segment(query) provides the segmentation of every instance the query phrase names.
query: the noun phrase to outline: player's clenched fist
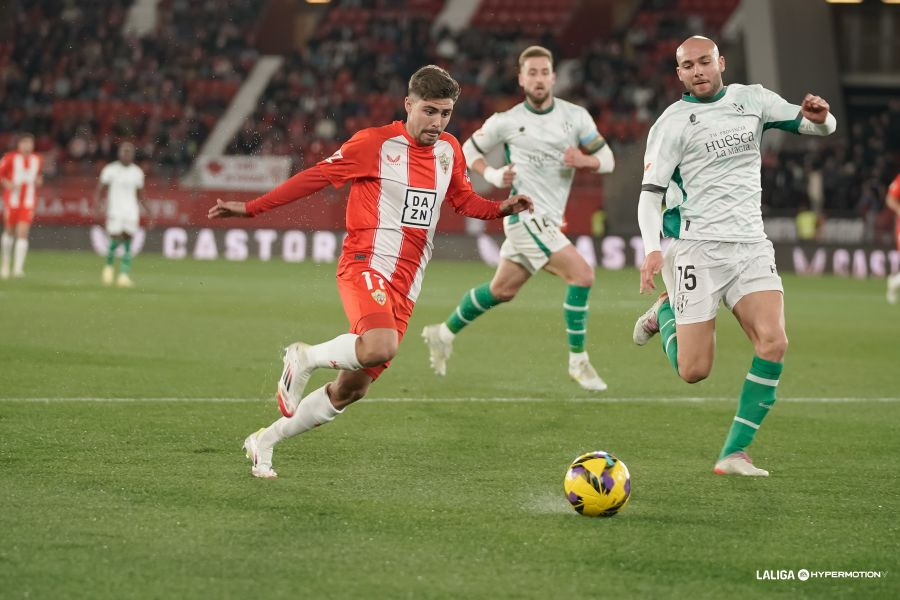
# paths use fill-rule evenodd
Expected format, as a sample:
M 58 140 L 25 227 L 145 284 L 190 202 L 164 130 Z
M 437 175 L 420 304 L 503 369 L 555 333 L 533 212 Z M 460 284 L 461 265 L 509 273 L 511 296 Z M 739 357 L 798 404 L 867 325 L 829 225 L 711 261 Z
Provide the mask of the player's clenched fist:
M 830 109 L 829 104 L 821 97 L 811 94 L 807 94 L 804 98 L 801 105 L 801 114 L 810 121 L 814 123 L 821 124 L 825 122 Z
M 208 219 L 235 217 L 247 217 L 252 216 L 247 213 L 246 207 L 244 202 L 234 201 L 224 201 L 217 198 L 217 203 L 208 210 Z

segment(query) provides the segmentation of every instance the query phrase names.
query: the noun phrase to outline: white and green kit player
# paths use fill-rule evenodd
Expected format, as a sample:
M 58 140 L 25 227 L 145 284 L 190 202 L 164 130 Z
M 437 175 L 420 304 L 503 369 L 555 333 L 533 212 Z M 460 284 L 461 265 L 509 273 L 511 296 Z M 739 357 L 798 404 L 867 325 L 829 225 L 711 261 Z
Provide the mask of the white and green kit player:
M 531 46 L 520 55 L 518 80 L 525 93 L 525 100 L 508 111 L 492 115 L 463 147 L 468 167 L 479 173 L 495 187 L 512 187 L 512 194 L 526 194 L 534 200 L 534 214 L 515 215 L 504 220 L 505 240 L 500 251 L 501 260 L 492 280 L 467 291 L 459 304 L 444 323 L 426 326 L 422 335 L 429 348 L 431 365 L 439 375 L 444 375 L 455 335 L 477 318 L 499 304 L 512 300 L 524 284 L 540 269 L 561 277 L 568 285 L 563 310 L 570 351 L 569 373 L 585 390 L 602 391 L 608 387 L 591 364 L 585 349 L 589 293 L 594 281 L 594 271 L 560 230 L 575 170 L 582 169 L 605 173 L 613 172 L 615 158 L 588 112 L 581 107 L 553 96 L 554 77 L 552 52 L 543 47 Z M 483 156 L 502 144 L 506 152 L 506 164 L 500 168 L 490 167 Z
M 101 171 L 95 200 L 97 205 L 106 194 L 106 228 L 109 238 L 109 244 L 105 266 L 102 272 L 102 284 L 111 285 L 114 280 L 118 287 L 130 287 L 134 285 L 130 277 L 132 257 L 132 240 L 139 227 L 140 209 L 144 205 L 143 192 L 145 178 L 143 170 L 134 163 L 135 149 L 131 143 L 121 143 L 118 152 L 118 160 L 108 164 Z M 114 264 L 117 250 L 120 245 L 124 247 L 118 277 L 115 277 Z
M 755 354 L 742 386 L 738 409 L 713 472 L 766 477 L 768 472 L 754 466 L 745 451 L 773 405 L 788 343 L 785 331 L 782 282 L 776 268 L 773 247 L 764 232 L 761 211 L 761 168 L 760 137 L 766 129 L 774 128 L 807 135 L 828 135 L 837 128 L 826 101 L 808 94 L 798 107 L 759 85 L 722 85 L 725 62 L 713 41 L 697 35 L 685 41 L 676 51 L 677 73 L 688 92 L 661 115 L 649 132 L 638 216 L 646 254 L 641 270 L 641 293 L 654 289 L 654 275 L 661 271 L 667 290 L 635 324 L 634 341 L 642 346 L 659 331 L 665 354 L 682 379 L 691 384 L 706 379 L 712 368 L 715 346 L 715 318 L 720 300 L 731 310 L 754 346 Z M 660 247 L 660 230 L 664 236 L 674 238 L 663 257 Z M 668 210 L 660 215 L 660 204 L 664 194 Z

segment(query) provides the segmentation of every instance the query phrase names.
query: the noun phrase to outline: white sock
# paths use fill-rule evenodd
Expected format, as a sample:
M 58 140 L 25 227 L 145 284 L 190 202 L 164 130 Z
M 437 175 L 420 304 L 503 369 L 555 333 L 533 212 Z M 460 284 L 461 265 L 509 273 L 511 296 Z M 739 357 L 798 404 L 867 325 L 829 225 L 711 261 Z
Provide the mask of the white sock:
M 0 237 L 0 255 L 0 261 L 2 261 L 2 269 L 7 272 L 9 271 L 11 257 L 14 241 L 14 237 L 4 232 Z
M 440 324 L 439 331 L 439 336 L 441 340 L 446 343 L 452 343 L 456 335 L 449 329 L 445 322 Z
M 15 240 L 14 273 L 23 273 L 24 265 L 29 243 L 27 239 L 20 238 Z
M 577 353 L 569 352 L 569 361 L 570 365 L 580 362 L 583 360 L 589 360 L 586 352 Z
M 342 412 L 333 407 L 326 391 L 327 384 L 312 392 L 302 399 L 292 417 L 283 417 L 274 422 L 260 435 L 258 440 L 261 447 L 270 448 L 282 440 L 299 434 L 331 421 Z
M 316 368 L 328 368 L 354 371 L 364 368 L 357 358 L 356 349 L 356 342 L 359 336 L 355 334 L 343 334 L 329 341 L 311 347 L 306 351 Z

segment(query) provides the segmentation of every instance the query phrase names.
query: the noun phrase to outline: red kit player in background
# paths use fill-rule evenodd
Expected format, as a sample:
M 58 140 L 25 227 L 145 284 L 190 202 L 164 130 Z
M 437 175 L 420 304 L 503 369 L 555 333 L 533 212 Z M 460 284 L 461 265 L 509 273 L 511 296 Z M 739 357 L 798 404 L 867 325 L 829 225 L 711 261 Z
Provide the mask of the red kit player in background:
M 34 152 L 34 137 L 30 134 L 23 134 L 18 141 L 16 151 L 7 152 L 0 160 L 0 184 L 3 188 L 4 212 L 4 229 L 0 242 L 0 278 L 9 279 L 11 259 L 13 264 L 12 273 L 14 277 L 23 277 L 25 260 L 28 248 L 28 236 L 33 218 L 37 195 L 37 187 L 43 184 L 42 174 L 43 158 Z
M 351 181 L 346 217 L 346 237 L 337 270 L 338 289 L 350 326 L 350 332 L 315 346 L 297 342 L 286 348 L 283 374 L 277 385 L 277 399 L 284 417 L 246 438 L 244 448 L 252 463 L 251 474 L 269 479 L 277 476 L 272 467 L 273 446 L 280 441 L 331 421 L 353 402 L 360 400 L 396 354 L 423 282 L 424 271 L 432 253 L 433 239 L 442 203 L 446 201 L 461 215 L 488 220 L 533 209 L 531 199 L 517 194 L 499 203 L 484 199 L 473 191 L 466 172 L 466 161 L 457 138 L 444 132 L 459 94 L 459 85 L 444 69 L 431 65 L 419 69 L 411 78 L 405 103 L 407 121 L 359 131 L 329 158 L 298 174 L 267 194 L 248 203 L 219 201 L 209 210 L 209 218 L 252 216 L 304 197 L 333 184 L 337 188 Z M 320 367 L 339 370 L 336 379 L 303 397 L 303 392 L 312 372 Z
M 888 208 L 894 212 L 896 216 L 895 232 L 897 248 L 900 252 L 900 173 L 894 179 L 888 189 L 885 201 Z M 900 271 L 889 276 L 887 282 L 887 299 L 890 304 L 896 304 L 900 293 Z

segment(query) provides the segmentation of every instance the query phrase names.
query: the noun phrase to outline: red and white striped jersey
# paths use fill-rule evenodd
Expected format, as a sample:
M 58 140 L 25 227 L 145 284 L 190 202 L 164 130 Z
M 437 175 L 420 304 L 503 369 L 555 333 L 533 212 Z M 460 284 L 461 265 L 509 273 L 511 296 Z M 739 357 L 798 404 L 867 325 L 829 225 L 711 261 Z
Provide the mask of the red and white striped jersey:
M 7 180 L 12 183 L 12 187 L 4 190 L 4 201 L 7 209 L 16 209 L 20 208 L 33 209 L 35 205 L 37 184 L 42 168 L 43 158 L 35 153 L 31 153 L 27 156 L 14 151 L 5 154 L 0 161 L 0 179 Z
M 900 202 L 900 174 L 898 174 L 888 188 L 888 195 Z M 900 214 L 898 214 L 896 218 L 896 232 L 898 244 L 898 249 L 900 249 Z
M 342 261 L 362 261 L 386 278 L 396 291 L 415 301 L 421 289 L 425 268 L 432 255 L 434 236 L 442 204 L 446 200 L 460 213 L 484 219 L 501 217 L 498 206 L 474 194 L 466 170 L 465 159 L 459 143 L 451 134 L 443 133 L 433 146 L 420 145 L 409 135 L 403 122 L 396 121 L 388 126 L 365 129 L 357 133 L 332 156 L 316 166 L 336 188 L 351 180 L 346 216 L 347 236 L 344 241 Z

